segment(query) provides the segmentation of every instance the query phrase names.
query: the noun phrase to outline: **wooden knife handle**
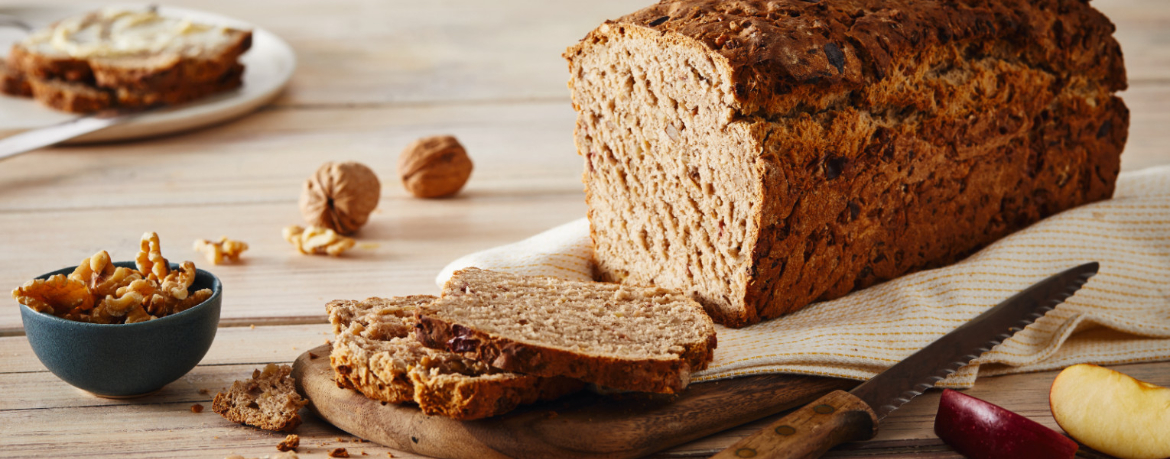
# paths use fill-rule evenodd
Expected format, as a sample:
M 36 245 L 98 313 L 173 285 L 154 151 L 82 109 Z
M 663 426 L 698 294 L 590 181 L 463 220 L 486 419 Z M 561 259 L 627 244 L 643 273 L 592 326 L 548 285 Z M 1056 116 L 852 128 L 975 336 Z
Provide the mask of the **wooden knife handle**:
M 877 417 L 870 407 L 860 399 L 844 391 L 838 390 L 828 394 L 780 419 L 762 430 L 738 442 L 716 455 L 712 459 L 750 458 L 811 459 L 819 457 L 832 447 L 845 442 L 869 439 L 876 434 Z

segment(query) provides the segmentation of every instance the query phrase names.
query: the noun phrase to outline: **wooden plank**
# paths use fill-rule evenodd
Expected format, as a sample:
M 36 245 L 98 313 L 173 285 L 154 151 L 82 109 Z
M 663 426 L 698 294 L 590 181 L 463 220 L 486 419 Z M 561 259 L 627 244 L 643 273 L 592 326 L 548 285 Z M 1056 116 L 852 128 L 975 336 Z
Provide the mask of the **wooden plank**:
M 927 451 L 942 443 L 933 433 L 933 423 L 942 391 L 932 390 L 916 398 L 888 416 L 880 426 L 877 436 L 872 440 L 844 445 L 833 452 L 832 457 L 871 457 L 881 450 L 898 450 L 909 445 L 926 447 Z M 1052 371 L 1031 374 L 1011 375 L 979 379 L 974 388 L 964 392 L 968 395 L 982 399 L 1023 415 L 1050 428 L 1061 431 L 1050 413 L 1047 395 L 1052 381 L 1059 372 Z M 709 456 L 731 445 L 782 417 L 783 413 L 748 424 L 663 452 L 664 457 Z M 1121 365 L 1109 367 L 1144 381 L 1163 386 L 1170 386 L 1170 362 L 1145 364 Z M 886 457 L 920 457 L 909 453 L 903 454 L 897 453 Z M 945 454 L 940 457 L 953 457 Z
M 132 208 L 0 213 L 0 228 L 33 228 L 37 230 L 10 231 L 0 242 L 0 253 L 5 253 L 6 264 L 0 270 L 0 285 L 15 287 L 40 274 L 72 265 L 99 250 L 107 250 L 115 260 L 133 260 L 142 231 L 158 231 L 165 256 L 173 260 L 190 259 L 219 277 L 225 285 L 221 318 L 320 316 L 324 322 L 324 304 L 332 299 L 438 293 L 434 278 L 445 264 L 467 253 L 508 243 L 583 216 L 586 208 L 579 193 L 530 196 L 482 193 L 473 198 L 436 201 L 401 199 L 388 201 L 358 235 L 359 245 L 340 257 L 301 255 L 280 236 L 283 225 L 302 224 L 295 203 L 141 209 Z M 214 238 L 224 234 L 250 244 L 239 264 L 212 265 L 190 248 L 196 238 Z M 0 330 L 20 328 L 19 310 L 10 299 L 0 311 Z M 86 223 L 64 225 L 62 221 Z
M 330 324 L 321 323 L 309 325 L 293 325 L 220 328 L 212 345 L 199 365 L 253 365 L 262 366 L 270 362 L 281 362 L 290 363 L 306 350 L 322 344 L 332 337 Z M 0 374 L 43 372 L 47 371 L 34 354 L 26 337 L 22 336 L 0 337 Z
M 270 30 L 289 42 L 297 53 L 299 66 L 286 97 L 279 103 L 293 105 L 403 103 L 426 101 L 488 101 L 546 99 L 567 100 L 567 66 L 560 53 L 602 22 L 633 11 L 651 2 L 647 0 L 596 0 L 585 2 L 549 2 L 545 0 L 517 0 L 486 2 L 473 0 L 435 1 L 336 0 L 325 2 L 288 2 L 212 0 L 178 0 L 166 4 L 209 11 L 245 20 Z M 82 0 L 48 0 L 37 4 L 76 5 L 93 3 Z
M 175 457 L 195 457 L 197 445 L 211 445 L 211 449 L 265 455 L 281 436 L 231 424 L 210 413 L 195 415 L 187 410 L 194 402 L 209 407 L 210 394 L 199 394 L 198 389 L 211 389 L 211 393 L 268 361 L 285 362 L 320 341 L 327 327 L 323 325 L 291 326 L 223 329 L 204 362 L 188 375 L 157 394 L 139 399 L 115 401 L 96 398 L 73 388 L 42 369 L 28 368 L 35 364 L 21 337 L 0 338 L 0 361 L 5 369 L 14 364 L 19 370 L 0 373 L 0 387 L 5 387 L 8 395 L 0 403 L 0 425 L 12 426 L 0 440 L 0 451 L 32 451 L 32 457 L 49 457 L 86 450 L 87 443 L 107 434 L 110 448 L 101 447 L 92 454 L 102 457 L 122 452 L 139 456 L 157 453 L 160 445 L 174 443 Z M 932 390 L 888 416 L 875 439 L 844 446 L 832 453 L 832 457 L 861 457 L 880 453 L 885 457 L 911 457 L 910 452 L 923 450 L 946 453 L 931 429 L 940 393 Z M 1057 429 L 1048 411 L 1046 392 L 1056 372 L 982 378 L 968 394 L 995 403 Z M 770 417 L 668 450 L 660 457 L 696 457 L 709 455 L 760 429 L 778 417 Z M 1113 368 L 1154 384 L 1170 386 L 1170 363 L 1120 365 Z M 315 444 L 346 435 L 327 427 L 305 411 L 306 424 L 298 430 L 304 444 Z M 81 427 L 96 423 L 117 426 L 112 432 Z M 47 446 L 52 448 L 43 452 L 34 451 Z
M 383 199 L 392 200 L 407 197 L 396 171 L 399 154 L 411 141 L 425 135 L 454 134 L 463 143 L 476 167 L 460 200 L 529 194 L 580 193 L 582 163 L 571 138 L 576 116 L 568 101 L 547 103 L 532 103 L 393 108 L 344 108 L 309 110 L 267 110 L 227 125 L 193 133 L 140 142 L 49 149 L 6 160 L 0 168 L 0 212 L 41 212 L 49 210 L 131 207 L 142 209 L 244 203 L 266 203 L 295 212 L 304 181 L 325 161 L 355 160 L 370 166 L 381 178 Z M 426 207 L 443 208 L 442 203 Z
M 613 19 L 649 5 L 653 0 L 596 0 L 584 2 L 551 2 L 544 0 L 475 1 L 337 0 L 326 2 L 289 2 L 214 0 L 178 0 L 167 5 L 201 9 L 243 19 L 269 29 L 289 41 L 299 57 L 299 68 L 287 93 L 277 104 L 292 106 L 550 99 L 567 100 L 567 67 L 560 54 L 607 18 Z M 1162 0 L 1097 0 L 1092 3 L 1117 23 L 1116 36 L 1123 46 L 1131 82 L 1167 81 L 1170 70 L 1170 13 Z M 84 0 L 44 0 L 36 4 L 92 4 Z

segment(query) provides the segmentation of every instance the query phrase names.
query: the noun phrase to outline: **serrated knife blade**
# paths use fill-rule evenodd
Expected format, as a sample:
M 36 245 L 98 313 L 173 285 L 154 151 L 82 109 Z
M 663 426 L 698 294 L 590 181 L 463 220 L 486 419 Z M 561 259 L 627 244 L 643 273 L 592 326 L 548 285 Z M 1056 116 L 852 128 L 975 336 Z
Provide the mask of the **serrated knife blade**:
M 836 444 L 870 438 L 875 434 L 878 423 L 890 413 L 1033 322 L 1070 297 L 1098 272 L 1099 264 L 1092 262 L 1069 269 L 1037 283 L 986 311 L 849 392 L 835 391 L 788 415 L 764 429 L 740 441 L 713 457 L 716 458 L 757 457 L 782 458 L 816 458 Z

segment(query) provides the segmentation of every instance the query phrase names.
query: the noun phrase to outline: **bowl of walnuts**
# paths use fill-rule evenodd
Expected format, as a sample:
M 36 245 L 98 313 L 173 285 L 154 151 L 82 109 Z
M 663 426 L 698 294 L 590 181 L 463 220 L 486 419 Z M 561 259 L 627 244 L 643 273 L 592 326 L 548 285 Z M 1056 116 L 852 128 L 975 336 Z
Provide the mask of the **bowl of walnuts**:
M 195 367 L 208 351 L 217 331 L 222 299 L 222 286 L 218 278 L 207 271 L 196 269 L 193 262 L 171 263 L 161 256 L 157 234 L 149 233 L 143 236 L 142 249 L 134 261 L 113 262 L 104 250 L 75 266 L 44 274 L 13 290 L 12 295 L 19 302 L 25 333 L 38 359 L 54 374 L 69 384 L 102 397 L 124 398 L 149 394 L 178 379 Z

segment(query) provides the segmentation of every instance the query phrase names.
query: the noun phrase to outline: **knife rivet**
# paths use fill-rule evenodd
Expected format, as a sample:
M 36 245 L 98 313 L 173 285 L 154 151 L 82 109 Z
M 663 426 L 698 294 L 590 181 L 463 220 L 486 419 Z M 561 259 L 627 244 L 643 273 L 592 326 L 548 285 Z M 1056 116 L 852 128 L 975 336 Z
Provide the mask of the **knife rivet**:
M 820 414 L 830 414 L 834 412 L 835 408 L 831 406 L 822 404 L 815 407 L 813 409 L 814 412 Z
M 778 426 L 775 430 L 776 433 L 783 436 L 788 436 L 793 435 L 796 431 L 796 429 L 790 426 L 786 425 L 781 425 L 783 426 Z
M 736 450 L 735 455 L 738 457 L 747 458 L 751 458 L 757 456 L 757 451 L 751 448 L 740 448 Z

